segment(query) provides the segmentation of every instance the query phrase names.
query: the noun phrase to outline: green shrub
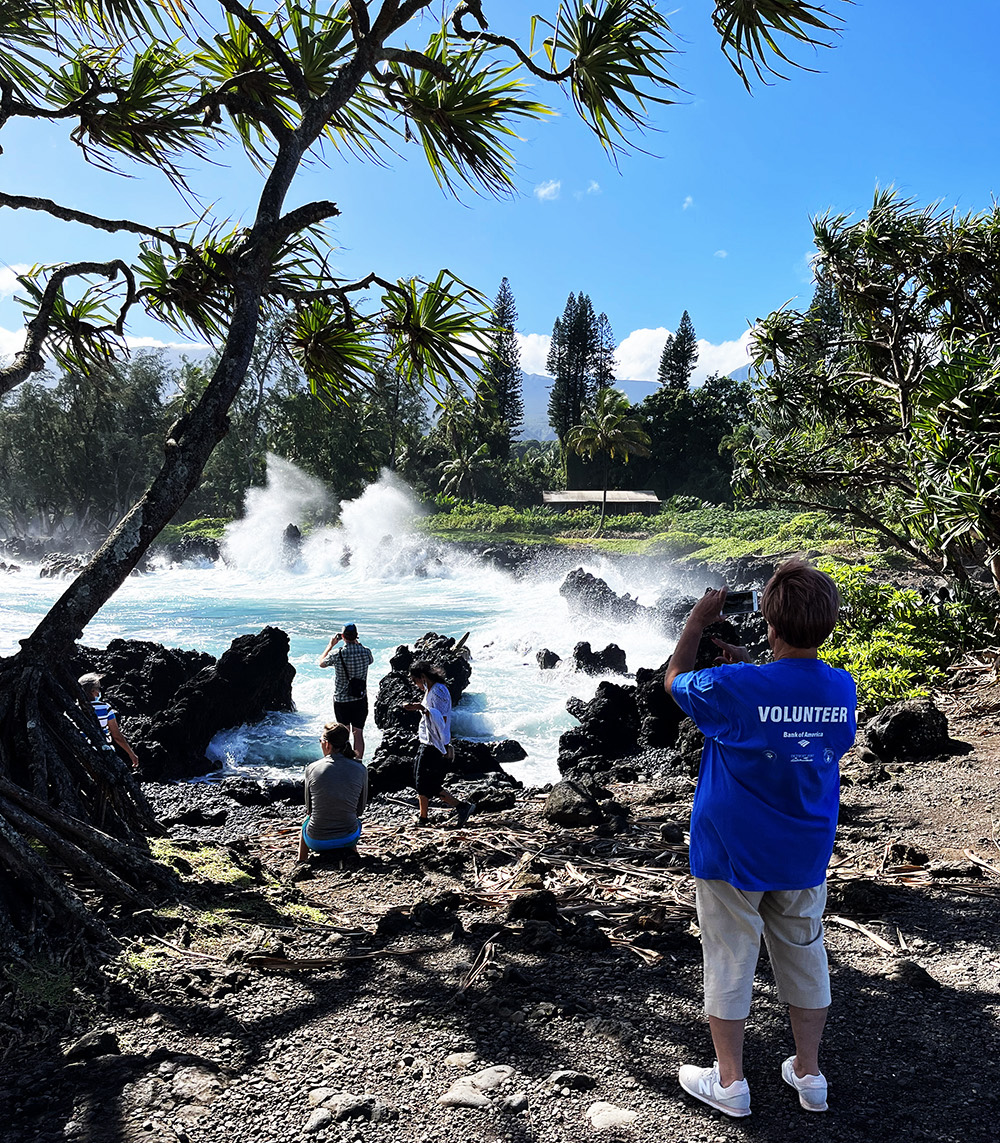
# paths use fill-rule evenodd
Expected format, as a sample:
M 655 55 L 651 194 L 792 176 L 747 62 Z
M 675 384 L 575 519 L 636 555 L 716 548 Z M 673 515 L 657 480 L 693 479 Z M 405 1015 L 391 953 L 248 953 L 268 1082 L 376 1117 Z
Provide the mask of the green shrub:
M 843 525 L 823 512 L 815 511 L 800 514 L 780 525 L 776 534 L 779 538 L 818 540 L 838 538 L 844 535 Z
M 157 537 L 157 543 L 164 544 L 175 542 L 187 538 L 221 540 L 225 530 L 231 520 L 227 518 L 200 518 L 180 524 L 171 524 L 164 527 Z
M 858 686 L 859 706 L 876 709 L 902 699 L 927 695 L 927 686 L 942 678 L 945 669 L 964 644 L 964 634 L 972 621 L 969 601 L 946 601 L 922 597 L 918 591 L 893 587 L 874 578 L 870 565 L 851 565 L 826 561 L 817 564 L 837 581 L 843 603 L 840 623 L 821 650 L 823 660 L 851 671 Z

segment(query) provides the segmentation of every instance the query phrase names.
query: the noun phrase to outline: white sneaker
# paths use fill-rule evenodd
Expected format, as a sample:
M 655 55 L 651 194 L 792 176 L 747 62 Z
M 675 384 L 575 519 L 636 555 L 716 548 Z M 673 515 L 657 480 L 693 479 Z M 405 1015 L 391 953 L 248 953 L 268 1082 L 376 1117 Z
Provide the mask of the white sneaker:
M 683 1089 L 693 1097 L 731 1117 L 744 1117 L 750 1115 L 750 1094 L 746 1079 L 736 1080 L 727 1087 L 723 1087 L 719 1081 L 718 1065 L 716 1061 L 710 1069 L 691 1065 L 682 1065 L 679 1070 L 679 1082 Z
M 827 1097 L 828 1087 L 826 1079 L 822 1074 L 799 1077 L 794 1070 L 794 1063 L 796 1056 L 791 1056 L 781 1064 L 781 1074 L 784 1081 L 795 1089 L 799 1095 L 800 1106 L 807 1111 L 822 1112 L 828 1110 Z

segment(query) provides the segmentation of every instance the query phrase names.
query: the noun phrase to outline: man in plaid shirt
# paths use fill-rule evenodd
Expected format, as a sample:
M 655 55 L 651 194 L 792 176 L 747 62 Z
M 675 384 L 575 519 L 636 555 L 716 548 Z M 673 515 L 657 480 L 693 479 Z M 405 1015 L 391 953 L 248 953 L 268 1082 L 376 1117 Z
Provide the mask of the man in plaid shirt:
M 371 650 L 360 643 L 356 626 L 353 622 L 345 625 L 340 633 L 333 636 L 318 662 L 320 668 L 333 667 L 335 671 L 334 710 L 336 720 L 352 729 L 354 754 L 358 761 L 363 760 L 364 748 L 363 731 L 369 709 L 367 695 L 367 669 L 374 659 Z

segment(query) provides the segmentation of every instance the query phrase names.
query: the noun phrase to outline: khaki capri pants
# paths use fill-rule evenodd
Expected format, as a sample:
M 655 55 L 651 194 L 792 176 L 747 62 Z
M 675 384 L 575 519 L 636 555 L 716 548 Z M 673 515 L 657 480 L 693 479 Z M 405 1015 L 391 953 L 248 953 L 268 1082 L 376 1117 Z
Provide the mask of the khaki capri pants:
M 827 1008 L 830 1003 L 829 974 L 822 921 L 826 898 L 826 884 L 803 890 L 742 891 L 722 881 L 696 879 L 696 905 L 703 946 L 705 1014 L 726 1020 L 744 1020 L 749 1014 L 761 936 L 765 940 L 781 1002 L 805 1009 Z

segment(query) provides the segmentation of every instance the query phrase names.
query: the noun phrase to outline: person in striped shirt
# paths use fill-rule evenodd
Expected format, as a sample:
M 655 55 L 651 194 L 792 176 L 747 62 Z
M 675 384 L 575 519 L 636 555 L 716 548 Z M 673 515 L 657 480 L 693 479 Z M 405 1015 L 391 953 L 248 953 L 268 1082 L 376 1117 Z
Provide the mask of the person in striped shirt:
M 107 746 L 113 749 L 117 746 L 130 760 L 133 768 L 138 769 L 139 759 L 119 728 L 116 711 L 102 698 L 101 689 L 102 677 L 96 673 L 88 673 L 81 676 L 78 681 L 87 699 L 91 704 L 105 737 Z

